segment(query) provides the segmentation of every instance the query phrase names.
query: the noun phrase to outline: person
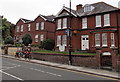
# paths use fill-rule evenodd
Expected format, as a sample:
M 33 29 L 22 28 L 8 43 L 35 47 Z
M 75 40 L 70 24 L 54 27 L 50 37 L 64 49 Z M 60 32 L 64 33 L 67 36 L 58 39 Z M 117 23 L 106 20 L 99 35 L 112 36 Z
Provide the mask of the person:
M 18 57 L 19 59 L 19 49 L 18 47 L 16 53 L 15 57 Z
M 27 57 L 30 61 L 31 57 L 31 53 L 30 55 L 31 51 L 31 49 L 28 45 L 27 49 L 27 53 L 26 51 L 27 55 Z

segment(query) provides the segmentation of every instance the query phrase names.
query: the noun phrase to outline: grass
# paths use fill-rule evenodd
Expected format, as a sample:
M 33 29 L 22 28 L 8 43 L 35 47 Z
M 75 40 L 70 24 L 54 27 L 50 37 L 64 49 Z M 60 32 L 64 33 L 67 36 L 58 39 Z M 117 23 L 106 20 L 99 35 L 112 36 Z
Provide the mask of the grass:
M 68 54 L 68 52 L 59 52 L 55 51 L 43 50 L 35 50 L 37 51 L 33 51 L 31 52 L 40 53 L 48 53 L 61 54 Z M 96 55 L 96 53 L 89 53 L 77 52 L 73 52 L 70 54 L 79 55 Z

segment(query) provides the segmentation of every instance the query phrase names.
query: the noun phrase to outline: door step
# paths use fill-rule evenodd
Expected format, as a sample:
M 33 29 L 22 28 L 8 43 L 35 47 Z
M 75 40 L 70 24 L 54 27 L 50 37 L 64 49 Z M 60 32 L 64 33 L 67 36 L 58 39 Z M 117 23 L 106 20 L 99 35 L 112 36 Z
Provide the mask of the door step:
M 112 71 L 112 67 L 110 66 L 104 66 L 102 67 L 101 68 L 101 69 L 106 70 Z

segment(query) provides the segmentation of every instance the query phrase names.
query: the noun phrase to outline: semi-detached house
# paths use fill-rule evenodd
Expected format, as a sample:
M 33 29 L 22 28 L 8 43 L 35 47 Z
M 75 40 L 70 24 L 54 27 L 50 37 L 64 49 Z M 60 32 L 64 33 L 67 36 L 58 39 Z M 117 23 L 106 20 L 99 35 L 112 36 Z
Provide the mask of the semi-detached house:
M 111 47 L 116 47 L 120 49 L 120 9 L 112 6 L 103 2 L 99 2 L 97 3 L 92 4 L 88 4 L 84 6 L 80 5 L 82 4 L 76 6 L 76 10 L 71 10 L 71 16 L 72 14 L 71 21 L 72 39 L 71 44 L 72 42 L 72 49 L 73 51 L 82 50 L 87 50 L 91 52 L 95 52 L 97 47 L 102 48 L 102 51 L 105 52 L 109 52 L 111 51 Z M 70 26 L 70 9 L 64 6 L 58 13 L 55 19 L 56 29 L 56 37 L 55 41 L 56 43 L 56 47 L 55 45 L 56 50 L 60 51 L 68 51 L 69 39 L 67 35 L 67 30 Z
M 41 15 L 40 14 L 37 18 L 36 17 L 34 21 L 33 21 L 21 18 L 22 19 L 18 19 L 20 20 L 16 23 L 15 31 L 15 35 L 14 39 L 15 37 L 15 42 L 21 42 L 23 36 L 27 33 L 29 33 L 32 37 L 32 41 L 33 39 L 32 44 L 35 45 L 33 44 L 38 44 L 38 46 L 41 42 L 42 41 L 48 39 L 54 39 L 55 35 L 55 30 L 54 17 L 56 16 L 52 15 L 47 16 Z

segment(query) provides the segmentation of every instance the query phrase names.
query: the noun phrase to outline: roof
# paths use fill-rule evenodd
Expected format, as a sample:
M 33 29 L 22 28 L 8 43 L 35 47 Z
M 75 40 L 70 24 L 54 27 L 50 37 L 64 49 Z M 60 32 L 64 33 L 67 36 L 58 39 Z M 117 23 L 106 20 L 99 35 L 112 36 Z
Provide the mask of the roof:
M 84 11 L 84 7 L 81 9 L 77 11 L 78 16 L 85 16 L 95 14 L 108 12 L 116 10 L 119 10 L 119 8 L 114 7 L 104 2 L 97 2 L 99 3 L 89 4 L 95 8 L 91 11 L 85 12 Z
M 84 12 L 84 8 L 86 5 L 80 9 L 78 10 L 72 10 L 71 8 L 71 14 L 76 17 L 79 16 L 79 17 L 91 15 L 96 14 L 108 12 L 112 11 L 119 10 L 119 8 L 112 6 L 104 2 L 96 2 L 98 3 L 90 4 L 89 5 L 94 7 L 94 9 L 92 11 Z M 63 13 L 61 14 L 62 11 L 65 10 L 70 13 L 70 8 L 64 7 L 63 5 L 63 7 L 59 12 L 57 15 L 57 17 L 61 17 L 66 16 L 68 15 L 65 13 Z
M 19 20 L 21 20 L 25 23 L 31 22 L 31 20 L 26 19 L 22 18 Z
M 63 7 L 58 13 L 56 17 L 56 18 L 59 17 L 66 16 L 70 14 L 67 14 L 70 13 L 70 8 L 63 6 Z M 71 10 L 71 14 L 76 17 L 77 15 L 76 11 L 72 9 Z M 61 12 L 64 10 L 66 10 L 68 13 L 65 13 L 61 14 Z
M 43 16 L 44 15 L 42 15 L 46 20 L 50 21 L 54 21 L 52 20 L 56 17 L 53 15 Z
M 55 17 L 54 15 L 47 15 L 49 16 L 41 15 L 41 13 L 38 17 L 40 16 L 41 17 L 46 21 L 48 21 L 53 22 Z

